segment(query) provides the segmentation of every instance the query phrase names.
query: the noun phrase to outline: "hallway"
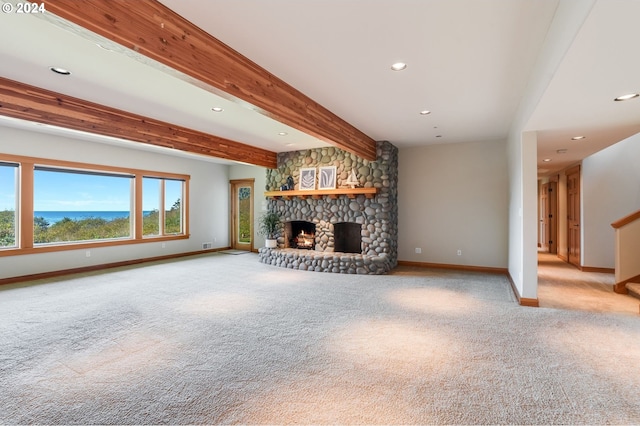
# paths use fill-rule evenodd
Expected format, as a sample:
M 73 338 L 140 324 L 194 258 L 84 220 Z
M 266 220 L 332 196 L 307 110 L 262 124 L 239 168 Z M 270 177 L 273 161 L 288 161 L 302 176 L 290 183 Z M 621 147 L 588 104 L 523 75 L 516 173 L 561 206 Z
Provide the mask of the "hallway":
M 627 295 L 613 293 L 613 285 L 615 281 L 613 274 L 605 273 L 583 272 L 560 259 L 554 254 L 538 252 L 538 298 L 540 307 L 561 309 L 616 313 L 632 315 L 639 315 L 640 299 Z

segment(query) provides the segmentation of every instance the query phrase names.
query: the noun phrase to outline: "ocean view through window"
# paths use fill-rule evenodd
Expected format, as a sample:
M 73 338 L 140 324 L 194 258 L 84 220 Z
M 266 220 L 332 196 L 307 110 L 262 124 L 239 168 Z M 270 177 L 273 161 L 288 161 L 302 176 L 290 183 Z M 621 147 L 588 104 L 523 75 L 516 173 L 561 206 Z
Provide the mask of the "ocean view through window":
M 130 238 L 132 233 L 131 223 L 133 176 L 129 174 L 118 174 L 35 166 L 34 173 L 34 244 L 41 244 L 121 238 Z M 67 211 L 88 212 L 89 216 L 73 219 L 67 216 L 53 223 L 48 222 L 44 217 L 35 215 L 35 211 Z M 109 219 L 96 215 L 100 211 L 108 211 L 109 207 L 115 211 L 124 211 L 128 214 Z
M 7 256 L 95 247 L 144 243 L 188 238 L 187 202 L 190 175 L 156 171 L 149 171 L 21 156 L 0 153 L 0 256 Z M 151 223 L 152 231 L 144 227 Z

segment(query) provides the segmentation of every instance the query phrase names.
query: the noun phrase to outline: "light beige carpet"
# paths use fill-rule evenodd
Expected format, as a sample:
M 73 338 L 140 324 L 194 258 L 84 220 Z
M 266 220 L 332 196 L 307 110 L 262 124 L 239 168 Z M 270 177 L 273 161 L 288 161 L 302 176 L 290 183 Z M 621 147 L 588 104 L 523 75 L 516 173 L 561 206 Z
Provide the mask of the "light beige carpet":
M 0 288 L 0 424 L 367 424 L 640 424 L 640 375 L 634 371 L 640 359 L 640 320 L 637 316 L 522 307 L 516 304 L 505 276 L 451 271 L 399 269 L 388 276 L 356 276 L 290 270 L 263 265 L 253 253 L 241 256 L 208 255 L 41 282 Z

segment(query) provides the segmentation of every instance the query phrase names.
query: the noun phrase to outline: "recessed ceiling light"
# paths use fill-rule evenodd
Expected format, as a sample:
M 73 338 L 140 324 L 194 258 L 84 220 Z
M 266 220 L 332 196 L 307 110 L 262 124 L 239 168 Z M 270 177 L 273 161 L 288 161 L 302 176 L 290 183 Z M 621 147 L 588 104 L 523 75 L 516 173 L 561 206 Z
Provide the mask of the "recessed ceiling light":
M 431 113 L 431 111 L 427 110 L 422 110 L 421 112 L 420 110 L 420 115 L 427 115 Z
M 402 62 L 398 62 L 393 64 L 392 63 L 391 69 L 395 71 L 399 71 L 403 70 L 407 68 L 407 64 Z
M 287 147 L 292 146 L 295 144 L 291 143 L 286 143 L 285 146 L 289 146 Z
M 220 112 L 224 111 L 224 109 L 220 107 L 212 107 L 211 110 L 215 112 Z
M 549 158 L 545 158 L 547 159 L 543 159 L 543 162 L 549 162 L 553 161 Z
M 71 75 L 71 72 L 63 68 L 57 67 L 50 67 L 49 69 L 53 72 L 62 75 Z
M 636 93 L 629 93 L 615 98 L 614 101 L 623 101 L 635 98 L 639 96 L 640 96 L 640 94 Z
M 581 140 L 587 138 L 584 136 L 575 136 L 570 139 L 572 140 Z
M 282 136 L 286 136 L 287 134 L 287 132 L 279 132 L 278 135 Z
M 558 149 L 556 152 L 559 154 L 564 154 L 568 152 L 568 150 L 566 149 Z

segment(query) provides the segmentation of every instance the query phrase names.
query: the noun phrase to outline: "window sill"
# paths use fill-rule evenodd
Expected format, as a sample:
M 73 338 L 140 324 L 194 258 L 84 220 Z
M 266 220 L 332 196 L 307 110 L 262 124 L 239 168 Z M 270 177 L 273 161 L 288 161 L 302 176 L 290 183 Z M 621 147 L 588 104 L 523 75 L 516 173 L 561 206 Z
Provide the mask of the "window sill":
M 143 244 L 155 242 L 161 242 L 177 240 L 189 239 L 190 235 L 173 235 L 171 236 L 162 236 L 146 237 L 142 239 L 126 239 L 91 241 L 76 242 L 42 245 L 30 248 L 16 248 L 14 247 L 0 248 L 0 257 L 24 255 L 45 253 L 87 249 L 116 246 L 120 246 L 138 244 Z

